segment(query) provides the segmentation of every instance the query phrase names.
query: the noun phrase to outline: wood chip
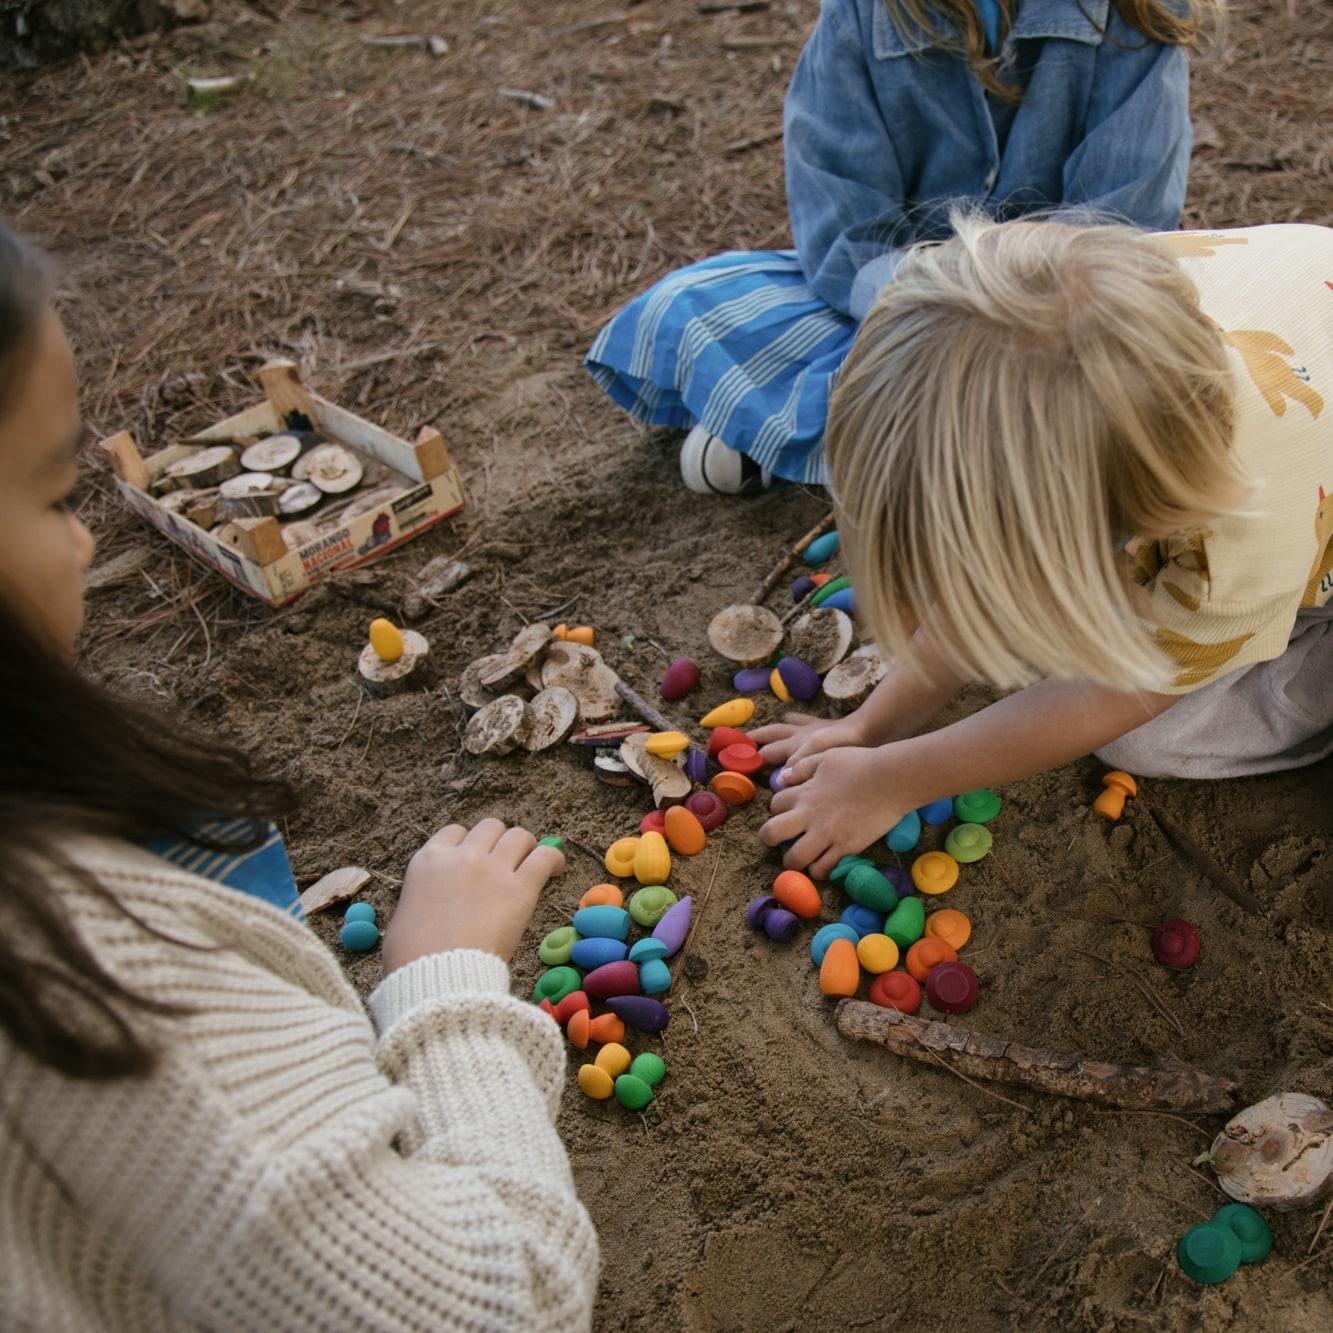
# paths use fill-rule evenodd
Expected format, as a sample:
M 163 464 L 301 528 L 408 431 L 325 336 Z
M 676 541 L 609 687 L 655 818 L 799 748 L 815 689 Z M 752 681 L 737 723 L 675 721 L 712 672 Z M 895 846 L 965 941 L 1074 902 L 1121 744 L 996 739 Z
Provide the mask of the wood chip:
M 554 686 L 535 693 L 529 704 L 531 720 L 529 733 L 524 742 L 527 749 L 534 752 L 545 749 L 562 741 L 571 733 L 578 719 L 578 702 L 573 693 L 561 686 Z
M 544 688 L 559 684 L 573 692 L 579 702 L 579 720 L 586 723 L 605 720 L 616 716 L 620 710 L 620 701 L 616 691 L 617 676 L 605 663 L 597 650 L 571 641 L 560 641 L 552 644 L 547 653 L 542 669 L 542 681 Z
M 649 733 L 635 733 L 624 740 L 620 746 L 619 757 L 633 775 L 650 785 L 656 807 L 681 803 L 690 793 L 693 785 L 680 766 L 672 761 L 649 753 L 645 748 Z
M 853 622 L 847 614 L 835 608 L 814 608 L 799 618 L 787 629 L 784 652 L 808 664 L 818 675 L 823 676 L 849 654 L 855 638 Z
M 527 703 L 515 695 L 508 694 L 500 696 L 484 706 L 469 721 L 462 739 L 463 746 L 470 753 L 476 755 L 487 754 L 504 755 L 525 744 L 530 725 L 530 716 Z
M 773 612 L 762 606 L 749 603 L 729 605 L 714 616 L 707 629 L 708 643 L 719 655 L 743 668 L 753 668 L 767 664 L 781 645 L 785 634 L 782 623 Z
M 496 656 L 493 665 L 478 674 L 481 686 L 493 691 L 501 691 L 523 680 L 530 665 L 535 661 L 539 661 L 552 641 L 551 627 L 541 622 L 534 622 L 521 630 L 504 653 Z
M 856 650 L 848 657 L 829 671 L 824 677 L 823 688 L 826 698 L 843 714 L 851 712 L 866 700 L 887 673 L 888 665 L 881 656 L 877 645 L 870 644 Z
M 301 893 L 297 902 L 307 916 L 334 904 L 354 897 L 371 878 L 371 872 L 361 867 L 349 866 L 328 873 Z

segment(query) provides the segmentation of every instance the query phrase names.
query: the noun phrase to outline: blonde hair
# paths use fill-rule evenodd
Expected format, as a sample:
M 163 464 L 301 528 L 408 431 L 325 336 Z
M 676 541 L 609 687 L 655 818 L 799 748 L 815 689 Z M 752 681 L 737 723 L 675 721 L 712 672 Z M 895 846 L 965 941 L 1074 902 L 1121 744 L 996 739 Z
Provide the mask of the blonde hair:
M 984 87 L 1004 101 L 1021 101 L 1022 90 L 1002 82 L 997 75 L 998 57 L 988 53 L 985 29 L 975 0 L 883 0 L 891 19 L 900 32 L 917 31 L 934 45 L 961 54 Z M 1111 0 L 1123 21 L 1150 41 L 1199 49 L 1220 41 L 1225 30 L 1228 0 L 1189 0 L 1182 16 L 1180 3 L 1170 4 L 1160 0 Z M 999 0 L 1002 37 L 1012 25 L 1015 0 Z M 943 31 L 939 23 L 941 17 L 953 30 L 953 34 Z M 1084 9 L 1091 25 L 1096 23 Z
M 1135 618 L 1116 542 L 1198 528 L 1242 505 L 1252 488 L 1231 454 L 1233 381 L 1219 332 L 1199 307 L 1197 291 L 1163 244 L 1125 227 L 1019 221 L 997 224 L 975 215 L 954 216 L 952 240 L 916 248 L 868 314 L 841 372 L 830 407 L 826 446 L 841 529 L 860 609 L 884 649 L 916 668 L 908 640 L 917 622 L 927 627 L 938 649 L 960 672 L 1011 689 L 1047 676 L 1082 679 L 1122 689 L 1160 688 L 1172 673 Z

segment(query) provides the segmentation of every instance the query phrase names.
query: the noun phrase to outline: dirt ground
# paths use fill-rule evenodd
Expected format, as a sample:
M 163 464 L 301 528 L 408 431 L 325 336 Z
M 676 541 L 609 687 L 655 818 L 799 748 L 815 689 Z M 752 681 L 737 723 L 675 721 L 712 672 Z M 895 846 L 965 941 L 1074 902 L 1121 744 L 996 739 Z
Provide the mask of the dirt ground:
M 125 514 L 95 460 L 86 507 L 106 560 L 140 549 L 142 567 L 93 594 L 83 657 L 89 670 L 258 752 L 302 791 L 288 841 L 301 883 L 347 863 L 375 872 L 367 897 L 387 916 L 407 857 L 435 826 L 494 814 L 567 839 L 568 870 L 542 901 L 513 971 L 524 994 L 540 970 L 535 946 L 604 875 L 599 856 L 648 809 L 645 791 L 599 784 L 584 749 L 476 760 L 461 750 L 460 671 L 538 618 L 589 624 L 613 669 L 650 698 L 668 657 L 687 653 L 705 665 L 702 689 L 675 713 L 687 725 L 732 690 L 704 632 L 717 609 L 742 598 L 827 508 L 826 496 L 786 486 L 745 502 L 694 497 L 678 485 L 672 436 L 642 433 L 594 389 L 578 363 L 603 319 L 668 268 L 723 249 L 785 244 L 780 99 L 817 0 L 706 15 L 686 0 L 521 5 L 512 0 L 219 3 L 210 22 L 19 75 L 0 85 L 0 179 L 7 216 L 56 255 L 93 433 L 130 429 L 146 448 L 167 444 L 257 400 L 250 373 L 272 354 L 297 358 L 314 389 L 403 435 L 426 423 L 441 429 L 466 480 L 468 508 L 358 576 L 342 576 L 279 612 L 246 598 Z M 779 946 L 745 928 L 743 905 L 770 884 L 778 862 L 756 842 L 763 800 L 735 813 L 695 859 L 677 858 L 670 886 L 706 899 L 664 1039 L 634 1039 L 664 1055 L 669 1075 L 643 1114 L 584 1099 L 571 1071 L 560 1126 L 604 1248 L 599 1329 L 855 1329 L 1236 1328 L 1306 1333 L 1333 1327 L 1333 1232 L 1318 1233 L 1321 1209 L 1272 1215 L 1275 1253 L 1215 1288 L 1190 1283 L 1173 1259 L 1178 1237 L 1222 1201 L 1207 1169 L 1191 1165 L 1226 1117 L 1115 1112 L 1030 1091 L 981 1085 L 839 1037 L 803 940 Z M 972 917 L 980 999 L 962 1022 L 981 1032 L 1136 1065 L 1167 1054 L 1240 1083 L 1240 1105 L 1291 1089 L 1333 1101 L 1333 764 L 1255 781 L 1155 783 L 1156 796 L 1264 906 L 1250 917 L 1171 849 L 1140 802 L 1113 828 L 1090 815 L 1102 768 L 1092 760 L 1005 789 L 991 857 L 966 870 L 948 902 Z M 1322 0 L 1238 2 L 1228 47 L 1195 67 L 1197 141 L 1186 224 L 1333 223 L 1333 10 Z M 419 568 L 437 554 L 465 559 L 473 574 L 420 623 L 443 668 L 440 688 L 381 701 L 359 696 L 354 668 L 370 616 L 401 605 Z M 1205 942 L 1197 967 L 1172 974 L 1151 961 L 1150 927 L 1173 915 L 1196 921 Z M 248 75 L 238 98 L 207 111 L 185 104 L 183 77 Z M 438 35 L 447 50 L 376 48 L 366 36 Z M 378 980 L 378 956 L 342 957 L 363 990 Z M 337 949 L 332 912 L 311 923 Z

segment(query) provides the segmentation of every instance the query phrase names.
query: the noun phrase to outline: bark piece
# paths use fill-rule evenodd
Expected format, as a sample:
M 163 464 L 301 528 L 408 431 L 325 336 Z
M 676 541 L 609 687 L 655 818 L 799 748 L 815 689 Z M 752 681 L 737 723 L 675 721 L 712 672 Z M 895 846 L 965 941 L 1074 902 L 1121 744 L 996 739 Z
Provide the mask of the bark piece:
M 495 655 L 494 665 L 478 673 L 481 686 L 493 691 L 502 691 L 522 680 L 532 663 L 541 659 L 552 639 L 552 633 L 549 626 L 539 621 L 524 627 L 515 637 L 510 646 L 504 653 Z
M 578 702 L 573 693 L 561 686 L 554 686 L 537 692 L 529 703 L 531 722 L 529 733 L 524 743 L 527 749 L 534 752 L 545 749 L 562 741 L 570 734 L 578 719 Z
M 403 653 L 391 662 L 383 660 L 368 642 L 362 649 L 358 662 L 358 670 L 365 690 L 375 698 L 430 686 L 433 678 L 433 665 L 427 640 L 417 632 L 411 629 L 402 631 Z
M 656 807 L 661 807 L 680 803 L 691 793 L 693 785 L 682 769 L 675 762 L 649 753 L 645 748 L 649 733 L 641 732 L 627 737 L 620 746 L 619 757 L 633 775 L 650 786 Z
M 352 866 L 339 868 L 327 874 L 303 891 L 298 900 L 303 912 L 308 915 L 337 903 L 354 897 L 371 878 L 371 872 L 363 868 Z
M 836 1024 L 841 1035 L 878 1044 L 912 1059 L 946 1066 L 972 1078 L 1031 1087 L 1046 1092 L 1126 1109 L 1169 1109 L 1211 1113 L 1231 1110 L 1238 1084 L 1166 1059 L 1151 1067 L 1133 1067 L 1093 1061 L 1078 1053 L 1034 1048 L 860 1001 L 844 999 L 837 1004 Z
M 441 556 L 433 559 L 415 575 L 415 588 L 404 599 L 403 608 L 405 617 L 410 620 L 418 620 L 424 618 L 432 608 L 434 600 L 444 595 L 463 583 L 472 573 L 470 567 L 464 562 Z
M 719 655 L 743 668 L 753 668 L 767 664 L 781 645 L 784 635 L 783 624 L 774 613 L 761 606 L 747 603 L 728 606 L 714 616 L 707 629 L 709 644 Z
M 845 613 L 835 608 L 814 608 L 795 621 L 787 630 L 784 651 L 807 664 L 821 677 L 844 659 L 851 650 L 855 635 L 852 619 Z
M 619 697 L 616 691 L 617 676 L 605 663 L 597 650 L 571 641 L 560 641 L 552 644 L 548 650 L 542 669 L 542 686 L 561 685 L 573 692 L 579 702 L 579 718 L 584 723 L 606 720 L 616 716 L 619 710 Z
M 826 698 L 841 714 L 849 713 L 862 704 L 887 673 L 888 665 L 883 659 L 876 644 L 868 644 L 854 651 L 851 655 L 831 669 L 824 677 L 823 687 Z
M 479 710 L 470 720 L 464 732 L 462 743 L 467 752 L 476 755 L 487 754 L 504 755 L 525 744 L 530 725 L 530 715 L 527 703 L 516 695 L 506 694 L 494 699 Z

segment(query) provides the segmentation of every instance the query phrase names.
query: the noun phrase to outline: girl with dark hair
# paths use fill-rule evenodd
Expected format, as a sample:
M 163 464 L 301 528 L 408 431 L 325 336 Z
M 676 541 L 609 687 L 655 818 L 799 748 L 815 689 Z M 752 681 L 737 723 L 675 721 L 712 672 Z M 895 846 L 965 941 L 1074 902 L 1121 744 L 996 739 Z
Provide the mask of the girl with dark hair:
M 563 1046 L 555 1024 L 509 994 L 507 965 L 544 883 L 563 866 L 561 853 L 496 820 L 440 830 L 411 860 L 383 946 L 384 979 L 363 1008 L 334 959 L 292 915 L 291 873 L 270 817 L 291 804 L 284 784 L 257 776 L 246 757 L 198 740 L 94 687 L 73 668 L 92 538 L 70 507 L 81 435 L 74 364 L 39 255 L 0 224 L 0 1327 L 43 1329 L 582 1329 L 591 1321 L 598 1247 L 553 1124 L 562 1084 Z M 345 1262 L 330 1262 L 330 1238 L 350 1248 Z

